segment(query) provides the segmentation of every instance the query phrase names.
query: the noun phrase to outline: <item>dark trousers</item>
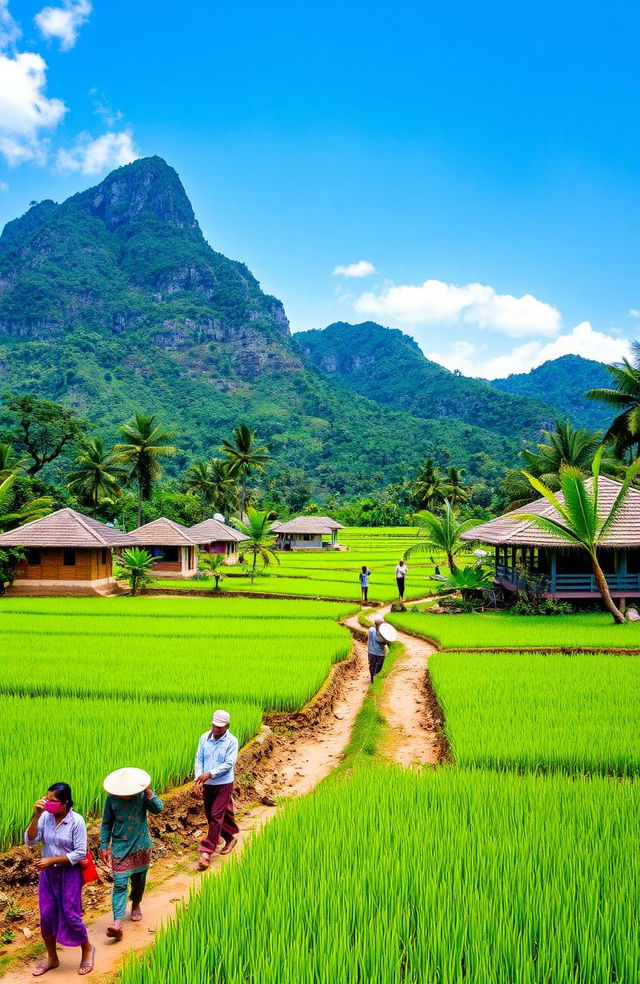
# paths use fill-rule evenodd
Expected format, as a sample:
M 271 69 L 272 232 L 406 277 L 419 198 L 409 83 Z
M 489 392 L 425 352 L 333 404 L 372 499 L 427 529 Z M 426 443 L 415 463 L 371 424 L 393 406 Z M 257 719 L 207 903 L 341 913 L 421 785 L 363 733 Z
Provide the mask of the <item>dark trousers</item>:
M 203 785 L 203 792 L 204 809 L 208 823 L 208 832 L 200 843 L 200 852 L 210 854 L 216 850 L 220 835 L 227 844 L 240 832 L 235 820 L 233 797 L 233 782 L 219 785 Z
M 369 669 L 372 683 L 375 676 L 381 671 L 384 661 L 384 655 L 380 656 L 369 652 L 368 655 Z
M 368 586 L 363 586 L 361 587 L 362 595 L 362 601 L 366 602 L 368 599 Z
M 405 581 L 405 577 L 397 577 L 396 579 L 399 597 L 400 599 L 404 599 Z

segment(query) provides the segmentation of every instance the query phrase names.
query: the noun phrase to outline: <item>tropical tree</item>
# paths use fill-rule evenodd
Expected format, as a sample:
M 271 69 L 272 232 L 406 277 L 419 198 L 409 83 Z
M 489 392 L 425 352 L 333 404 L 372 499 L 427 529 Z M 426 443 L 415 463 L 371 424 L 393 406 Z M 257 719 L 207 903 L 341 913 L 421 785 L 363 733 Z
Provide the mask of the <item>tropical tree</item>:
M 428 457 L 419 467 L 418 474 L 412 485 L 412 493 L 415 504 L 425 510 L 432 510 L 436 504 L 443 501 L 446 496 L 443 488 L 444 480 L 440 469 L 433 464 L 432 458 Z
M 520 513 L 519 518 L 529 521 L 536 526 L 587 552 L 590 558 L 597 587 L 605 606 L 617 624 L 623 623 L 625 618 L 612 599 L 607 581 L 599 562 L 598 551 L 624 503 L 629 489 L 640 469 L 640 460 L 628 467 L 619 492 L 608 515 L 602 516 L 599 510 L 599 480 L 604 448 L 600 448 L 593 461 L 591 479 L 586 480 L 580 470 L 571 466 L 563 466 L 560 471 L 560 487 L 564 501 L 560 501 L 553 490 L 538 478 L 526 472 L 522 472 L 537 493 L 543 496 L 556 509 L 559 519 L 532 514 Z
M 74 469 L 68 474 L 67 485 L 80 499 L 88 502 L 94 510 L 102 499 L 115 500 L 123 496 L 119 482 L 125 480 L 127 473 L 121 461 L 121 454 L 114 450 L 106 450 L 101 438 L 94 438 L 84 442 L 81 449 L 74 462 Z
M 162 460 L 175 454 L 177 448 L 169 443 L 174 435 L 162 430 L 162 426 L 158 423 L 156 414 L 148 415 L 141 413 L 136 413 L 133 420 L 121 427 L 119 431 L 124 441 L 114 448 L 120 462 L 128 467 L 128 481 L 136 483 L 138 493 L 137 516 L 137 526 L 141 525 L 142 502 L 150 500 L 154 482 L 160 478 L 163 471 Z
M 464 600 L 470 600 L 480 592 L 491 590 L 494 586 L 493 576 L 486 569 L 475 567 L 468 567 L 464 568 L 456 568 L 439 583 L 444 591 L 459 591 Z
M 53 500 L 49 497 L 44 496 L 24 502 L 18 506 L 14 506 L 15 496 L 15 483 L 18 475 L 15 471 L 0 482 L 0 531 L 5 531 L 13 527 L 41 518 L 51 509 Z
M 633 356 L 631 361 L 625 358 L 622 363 L 608 365 L 606 368 L 613 380 L 615 388 L 595 388 L 585 394 L 587 398 L 605 403 L 619 412 L 604 435 L 605 440 L 612 440 L 616 451 L 621 454 L 628 451 L 632 460 L 640 455 L 640 343 L 636 340 L 632 345 Z
M 258 511 L 248 506 L 247 515 L 247 522 L 243 522 L 240 518 L 233 518 L 232 525 L 249 538 L 239 544 L 239 558 L 243 563 L 248 555 L 252 558 L 251 579 L 255 577 L 257 561 L 259 557 L 264 567 L 268 566 L 273 562 L 279 564 L 279 559 L 272 549 L 276 539 L 271 530 L 272 520 L 268 511 Z
M 8 443 L 0 442 L 0 481 L 6 478 L 10 475 L 21 470 L 25 466 L 27 459 L 25 458 L 19 459 L 12 445 Z
M 240 478 L 240 511 L 242 518 L 245 514 L 247 495 L 247 479 L 253 473 L 264 474 L 271 459 L 271 445 L 257 445 L 256 440 L 256 431 L 251 429 L 245 424 L 241 424 L 233 429 L 231 441 L 224 439 L 220 450 L 228 459 L 230 476 Z
M 407 549 L 404 556 L 406 560 L 418 553 L 431 553 L 435 551 L 444 552 L 447 558 L 447 563 L 452 574 L 458 570 L 454 557 L 469 546 L 460 539 L 461 534 L 477 524 L 477 519 L 471 519 L 459 522 L 449 501 L 445 499 L 443 512 L 440 517 L 427 510 L 422 510 L 414 515 L 418 522 L 418 542 Z
M 225 577 L 224 567 L 228 566 L 233 559 L 228 557 L 224 554 L 211 554 L 201 557 L 202 568 L 213 576 L 215 583 L 215 590 L 219 590 L 220 580 Z
M 467 472 L 465 468 L 458 469 L 451 465 L 448 469 L 447 474 L 442 485 L 442 492 L 454 509 L 468 500 L 471 494 L 471 488 L 462 481 Z
M 47 464 L 57 459 L 69 445 L 82 438 L 87 423 L 80 419 L 74 410 L 49 400 L 39 399 L 32 395 L 4 399 L 5 405 L 16 420 L 18 442 L 32 461 L 26 470 L 31 478 Z
M 131 588 L 131 595 L 135 596 L 140 588 L 151 581 L 151 575 L 157 560 L 148 550 L 137 547 L 124 549 L 118 561 L 118 574 L 124 577 L 128 582 Z
M 193 463 L 185 474 L 185 487 L 199 498 L 201 509 L 201 519 L 204 520 L 209 511 L 219 512 L 226 515 L 237 502 L 238 496 L 237 484 L 230 472 L 229 463 L 222 459 L 213 459 L 209 461 L 199 460 Z
M 538 444 L 535 450 L 525 449 L 520 454 L 527 472 L 533 475 L 554 491 L 558 491 L 560 487 L 560 470 L 566 466 L 574 467 L 587 477 L 590 473 L 595 456 L 602 444 L 602 435 L 600 431 L 593 432 L 585 429 L 574 428 L 571 423 L 558 421 L 555 426 L 555 430 L 541 432 L 546 440 Z M 514 469 L 508 471 L 501 485 L 501 491 L 508 500 L 507 510 L 519 508 L 536 498 L 535 490 L 525 478 L 523 471 Z M 619 477 L 622 469 L 621 463 L 611 452 L 605 452 L 601 463 L 602 472 L 612 477 Z

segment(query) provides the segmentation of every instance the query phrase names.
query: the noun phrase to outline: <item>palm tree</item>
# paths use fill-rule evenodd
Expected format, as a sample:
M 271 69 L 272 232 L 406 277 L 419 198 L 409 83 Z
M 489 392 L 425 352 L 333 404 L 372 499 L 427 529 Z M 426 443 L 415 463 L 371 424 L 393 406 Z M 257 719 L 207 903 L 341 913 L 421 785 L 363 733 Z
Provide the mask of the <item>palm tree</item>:
M 13 502 L 15 494 L 14 484 L 18 475 L 15 471 L 0 482 L 0 531 L 5 531 L 13 526 L 23 524 L 38 519 L 47 514 L 52 507 L 53 501 L 50 497 L 40 497 L 23 503 L 12 511 L 6 511 Z
M 636 446 L 635 458 L 640 455 L 640 343 L 636 341 L 632 344 L 633 362 L 625 358 L 620 364 L 607 365 L 606 369 L 612 377 L 615 385 L 615 389 L 597 388 L 590 390 L 585 394 L 587 398 L 603 402 L 619 411 L 603 438 L 613 441 L 616 452 L 621 454 L 628 450 L 632 456 L 632 445 Z
M 94 510 L 102 499 L 119 499 L 123 494 L 118 481 L 126 479 L 126 470 L 122 464 L 120 454 L 113 450 L 106 450 L 100 437 L 85 441 L 74 462 L 75 468 L 69 474 L 67 481 L 68 488 L 82 499 L 88 501 Z
M 466 469 L 462 468 L 458 469 L 451 465 L 448 469 L 446 477 L 442 486 L 442 491 L 454 509 L 461 504 L 467 501 L 471 494 L 471 489 L 462 480 L 466 474 Z
M 228 459 L 231 477 L 239 476 L 241 482 L 240 499 L 240 509 L 241 517 L 245 516 L 245 510 L 247 495 L 246 485 L 248 476 L 254 472 L 264 475 L 267 465 L 271 462 L 270 445 L 256 445 L 255 441 L 257 432 L 250 429 L 245 423 L 233 428 L 232 440 L 223 440 L 221 451 Z
M 533 488 L 551 504 L 559 515 L 558 519 L 531 514 L 519 513 L 518 519 L 530 521 L 539 528 L 556 535 L 575 546 L 583 549 L 589 554 L 598 590 L 605 606 L 612 616 L 615 623 L 622 624 L 626 619 L 612 599 L 607 581 L 598 559 L 598 549 L 612 526 L 625 500 L 628 490 L 640 469 L 640 459 L 627 469 L 619 492 L 607 517 L 599 515 L 599 487 L 600 467 L 605 448 L 601 448 L 594 457 L 591 480 L 586 480 L 578 468 L 564 465 L 560 471 L 560 486 L 564 501 L 560 501 L 553 490 L 533 475 L 523 472 Z
M 272 562 L 279 564 L 279 559 L 272 549 L 276 539 L 271 530 L 272 520 L 268 511 L 260 512 L 248 506 L 246 523 L 237 517 L 232 520 L 232 525 L 249 538 L 239 546 L 239 557 L 242 562 L 248 554 L 253 557 L 251 576 L 252 582 L 256 572 L 256 565 L 259 556 L 265 568 Z
M 546 441 L 537 445 L 536 450 L 525 449 L 519 454 L 526 464 L 526 471 L 539 479 L 553 491 L 558 491 L 560 487 L 560 471 L 562 467 L 568 466 L 576 468 L 584 475 L 590 474 L 595 456 L 602 444 L 602 434 L 598 431 L 592 432 L 585 429 L 575 428 L 568 422 L 557 421 L 553 431 L 542 431 Z M 502 490 L 509 499 L 508 510 L 516 509 L 532 501 L 536 496 L 534 489 L 519 470 L 509 470 L 502 483 Z M 602 472 L 612 477 L 620 477 L 621 462 L 609 453 L 602 461 Z
M 156 557 L 152 556 L 150 552 L 143 548 L 136 547 L 125 549 L 118 561 L 118 565 L 123 576 L 129 583 L 131 587 L 131 595 L 135 596 L 139 588 L 151 580 L 150 576 L 157 561 Z
M 412 485 L 412 493 L 414 501 L 421 508 L 431 510 L 439 502 L 443 501 L 445 497 L 443 485 L 443 478 L 440 468 L 434 466 L 432 458 L 428 457 L 419 467 L 418 475 Z
M 230 509 L 237 501 L 237 485 L 230 473 L 229 463 L 221 459 L 213 459 L 209 461 L 199 460 L 193 463 L 185 474 L 185 485 L 188 490 L 193 492 L 200 500 L 201 508 L 201 519 L 204 520 L 209 510 L 227 515 Z
M 173 435 L 163 430 L 157 420 L 157 414 L 148 415 L 141 413 L 136 413 L 133 420 L 119 428 L 124 441 L 114 448 L 120 462 L 130 467 L 128 479 L 136 482 L 138 490 L 137 519 L 137 526 L 141 526 L 141 516 L 142 502 L 150 499 L 154 481 L 159 480 L 163 470 L 161 460 L 175 454 L 176 448 L 168 443 Z
M 0 481 L 6 478 L 10 475 L 21 470 L 27 462 L 27 458 L 18 459 L 12 446 L 8 443 L 4 443 L 0 442 Z
M 417 543 L 408 548 L 404 556 L 406 560 L 416 553 L 431 553 L 435 550 L 446 553 L 448 566 L 452 574 L 458 570 L 454 558 L 459 552 L 467 548 L 467 544 L 460 539 L 460 535 L 477 524 L 477 520 L 471 519 L 459 523 L 450 504 L 445 498 L 444 505 L 444 511 L 442 516 L 438 516 L 427 510 L 423 510 L 415 514 L 418 524 L 418 536 L 423 536 Z

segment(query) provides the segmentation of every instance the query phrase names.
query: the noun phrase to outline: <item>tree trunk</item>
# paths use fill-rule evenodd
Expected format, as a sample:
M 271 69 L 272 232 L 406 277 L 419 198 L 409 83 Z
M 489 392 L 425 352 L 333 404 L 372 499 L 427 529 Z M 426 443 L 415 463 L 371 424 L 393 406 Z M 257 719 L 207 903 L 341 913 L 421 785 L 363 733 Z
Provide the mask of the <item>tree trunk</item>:
M 243 471 L 242 475 L 241 492 L 240 514 L 240 518 L 243 523 L 245 520 L 244 516 L 245 512 L 246 490 L 246 475 Z
M 598 590 L 601 595 L 604 604 L 606 608 L 612 616 L 616 624 L 623 624 L 625 621 L 625 617 L 615 604 L 611 596 L 609 588 L 604 574 L 595 555 L 592 555 L 592 561 L 593 569 Z
M 457 568 L 456 567 L 453 555 L 450 551 L 446 551 L 447 560 L 448 564 L 451 574 L 454 574 Z
M 141 518 L 142 496 L 142 485 L 139 480 L 138 489 L 137 517 L 137 528 L 141 527 Z

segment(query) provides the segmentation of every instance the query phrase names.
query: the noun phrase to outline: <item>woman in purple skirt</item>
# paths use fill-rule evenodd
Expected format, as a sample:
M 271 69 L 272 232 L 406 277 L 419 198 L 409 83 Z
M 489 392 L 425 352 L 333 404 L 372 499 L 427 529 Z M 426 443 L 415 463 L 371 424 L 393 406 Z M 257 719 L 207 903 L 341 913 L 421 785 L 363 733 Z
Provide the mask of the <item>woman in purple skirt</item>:
M 70 786 L 65 783 L 56 783 L 50 786 L 45 797 L 37 801 L 24 838 L 27 846 L 43 843 L 42 858 L 35 863 L 39 871 L 39 897 L 41 932 L 47 951 L 47 959 L 33 970 L 33 976 L 40 976 L 59 966 L 56 943 L 66 947 L 82 947 L 79 975 L 87 975 L 93 968 L 95 951 L 88 939 L 86 927 L 82 917 L 82 880 L 79 862 L 85 857 L 87 850 L 87 833 L 84 819 L 74 811 Z

